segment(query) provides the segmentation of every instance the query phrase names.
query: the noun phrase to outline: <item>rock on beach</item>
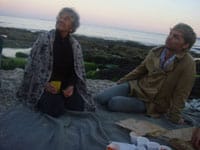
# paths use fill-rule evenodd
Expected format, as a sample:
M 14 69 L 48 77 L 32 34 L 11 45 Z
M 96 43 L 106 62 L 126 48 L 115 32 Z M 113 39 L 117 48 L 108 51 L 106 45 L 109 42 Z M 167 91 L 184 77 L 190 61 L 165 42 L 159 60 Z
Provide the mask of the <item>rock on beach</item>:
M 18 89 L 19 88 L 23 78 L 24 70 L 19 68 L 17 68 L 13 70 L 0 70 L 0 113 L 5 111 L 8 109 L 13 107 L 18 103 L 16 99 L 15 95 Z M 103 90 L 116 84 L 115 83 L 109 80 L 97 80 L 87 79 L 87 86 L 89 93 L 93 96 Z

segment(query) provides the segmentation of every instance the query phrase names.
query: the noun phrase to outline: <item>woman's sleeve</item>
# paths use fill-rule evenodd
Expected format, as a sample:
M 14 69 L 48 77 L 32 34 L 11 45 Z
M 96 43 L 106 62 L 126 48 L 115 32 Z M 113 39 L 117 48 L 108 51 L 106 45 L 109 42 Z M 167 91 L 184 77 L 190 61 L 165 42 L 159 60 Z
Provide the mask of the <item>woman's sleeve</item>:
M 18 91 L 17 92 L 16 96 L 19 98 L 26 98 L 29 90 L 29 86 L 31 81 L 32 76 L 33 76 L 36 65 L 35 64 L 35 59 L 37 56 L 38 49 L 41 47 L 43 40 L 42 41 L 44 34 L 41 34 L 38 38 L 34 43 L 31 50 L 27 63 L 24 70 L 24 74 L 23 78 L 22 83 Z

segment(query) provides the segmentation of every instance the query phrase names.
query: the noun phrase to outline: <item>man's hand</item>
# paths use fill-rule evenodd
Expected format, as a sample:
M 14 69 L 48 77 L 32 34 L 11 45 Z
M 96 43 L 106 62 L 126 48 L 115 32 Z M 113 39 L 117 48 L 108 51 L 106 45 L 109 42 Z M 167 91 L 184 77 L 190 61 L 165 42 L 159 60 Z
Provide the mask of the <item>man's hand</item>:
M 178 121 L 178 124 L 183 125 L 185 124 L 185 122 L 183 118 L 179 118 L 181 119 Z
M 185 121 L 181 116 L 178 120 L 177 117 L 174 118 L 175 115 L 173 114 L 169 114 L 169 112 L 165 114 L 164 117 L 168 120 L 176 124 L 183 125 L 187 123 Z
M 66 96 L 66 98 L 72 96 L 72 95 L 74 91 L 74 86 L 68 86 L 67 88 L 63 90 L 63 94 L 65 98 Z
M 54 86 L 49 82 L 45 85 L 45 90 L 50 93 L 53 94 L 57 94 L 58 92 Z
M 118 80 L 116 83 L 116 84 L 120 84 L 123 83 L 122 80 Z
M 197 149 L 195 150 L 199 150 L 200 148 L 200 128 L 196 128 L 193 132 L 192 139 L 191 139 L 193 146 Z

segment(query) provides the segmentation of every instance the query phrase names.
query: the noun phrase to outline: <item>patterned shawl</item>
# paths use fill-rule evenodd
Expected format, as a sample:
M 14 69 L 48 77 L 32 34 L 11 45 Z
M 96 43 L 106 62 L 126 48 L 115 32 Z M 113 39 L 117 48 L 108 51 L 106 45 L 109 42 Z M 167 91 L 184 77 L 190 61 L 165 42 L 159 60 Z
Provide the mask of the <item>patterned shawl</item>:
M 22 101 L 27 105 L 32 108 L 34 108 L 44 91 L 44 87 L 46 84 L 50 79 L 52 73 L 53 67 L 53 45 L 55 38 L 55 30 L 51 30 L 51 31 L 41 34 L 34 44 L 32 48 L 31 53 L 29 57 L 28 62 L 25 68 L 24 74 L 24 78 L 21 86 L 17 93 L 17 98 L 21 101 Z M 74 39 L 70 34 L 70 41 L 72 45 L 73 52 L 74 58 L 74 69 L 76 74 L 78 78 L 76 84 L 76 86 L 77 90 L 84 100 L 85 102 L 85 110 L 92 111 L 96 110 L 95 109 L 95 105 L 93 100 L 89 93 L 87 91 L 86 82 L 86 78 L 84 64 L 82 52 L 80 45 L 76 39 Z

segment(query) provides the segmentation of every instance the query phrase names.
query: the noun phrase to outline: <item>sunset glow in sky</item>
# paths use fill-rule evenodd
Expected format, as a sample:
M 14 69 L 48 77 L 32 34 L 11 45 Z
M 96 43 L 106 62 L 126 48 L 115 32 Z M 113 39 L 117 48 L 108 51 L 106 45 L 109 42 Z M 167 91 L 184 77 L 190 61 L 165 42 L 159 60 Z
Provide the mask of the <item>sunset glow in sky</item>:
M 81 19 L 81 23 L 88 24 L 102 25 L 133 29 L 148 31 L 153 32 L 167 33 L 172 26 L 180 22 L 187 23 L 193 27 L 198 36 L 200 36 L 200 0 L 0 0 L 0 15 L 5 15 L 23 17 L 55 20 L 57 14 L 59 10 L 63 7 L 73 7 L 80 15 Z

